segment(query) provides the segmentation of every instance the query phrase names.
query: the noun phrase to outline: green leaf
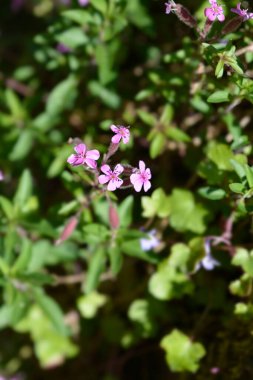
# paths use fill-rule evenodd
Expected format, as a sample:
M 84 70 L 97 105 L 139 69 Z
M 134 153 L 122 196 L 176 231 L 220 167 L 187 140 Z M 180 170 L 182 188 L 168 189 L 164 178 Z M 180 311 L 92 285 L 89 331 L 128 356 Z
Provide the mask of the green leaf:
M 205 220 L 208 214 L 207 210 L 200 204 L 196 204 L 192 193 L 186 190 L 178 189 L 174 189 L 170 198 L 170 203 L 171 207 L 170 214 L 170 223 L 173 228 L 178 231 L 183 232 L 187 230 L 200 234 L 204 232 L 206 227 Z
M 253 171 L 251 167 L 250 167 L 246 164 L 245 163 L 244 167 L 247 180 L 250 188 L 252 188 L 253 186 Z
M 53 328 L 51 322 L 42 310 L 37 305 L 33 305 L 28 314 L 24 319 L 23 318 L 15 329 L 19 332 L 25 332 L 30 333 L 35 346 L 35 353 L 42 367 L 48 368 L 63 363 L 65 358 L 71 358 L 75 356 L 78 352 L 78 348 L 73 344 L 69 338 L 63 335 Z
M 168 259 L 162 261 L 159 265 L 156 272 L 152 275 L 149 281 L 149 292 L 156 298 L 160 300 L 170 300 L 175 298 L 178 299 L 182 297 L 186 294 L 191 294 L 193 290 L 193 285 L 190 280 L 188 276 L 188 264 L 191 258 L 191 253 L 189 247 L 184 244 L 175 244 L 172 248 L 172 252 Z
M 57 332 L 63 335 L 67 335 L 68 334 L 68 330 L 65 324 L 64 320 L 64 316 L 60 308 L 56 302 L 51 298 L 46 295 L 42 289 L 35 288 L 31 291 L 33 291 L 34 296 L 37 303 L 51 322 Z
M 222 189 L 218 188 L 214 188 L 209 186 L 205 187 L 203 187 L 198 190 L 198 193 L 203 197 L 207 199 L 214 200 L 218 200 L 222 199 L 226 196 L 226 192 Z
M 20 253 L 11 270 L 13 274 L 20 272 L 27 271 L 30 261 L 32 253 L 32 245 L 31 241 L 25 238 L 23 238 L 21 244 L 21 249 Z
M 29 170 L 25 169 L 22 174 L 19 183 L 17 190 L 14 197 L 14 204 L 20 208 L 23 207 L 29 198 L 31 196 L 32 192 L 33 183 L 31 174 Z
M 108 299 L 108 297 L 102 294 L 95 291 L 92 292 L 86 295 L 84 295 L 78 298 L 77 302 L 78 308 L 82 316 L 87 319 L 91 319 L 95 317 L 99 309 L 100 308 L 105 305 Z
M 243 164 L 242 164 L 236 160 L 235 159 L 231 159 L 230 162 L 235 171 L 241 180 L 244 180 L 246 176 L 245 172 L 245 168 Z
M 86 44 L 88 42 L 88 38 L 82 29 L 83 28 L 75 27 L 71 27 L 73 28 L 69 28 L 60 34 L 56 36 L 56 40 L 60 43 L 64 44 L 65 45 L 71 49 L 74 49 Z
M 72 9 L 70 10 L 69 10 L 62 12 L 62 16 L 79 24 L 82 26 L 86 24 L 87 23 L 92 22 L 94 19 L 92 15 L 89 11 L 78 9 Z
M 5 92 L 6 102 L 6 103 L 15 119 L 24 119 L 26 115 L 25 109 L 19 99 L 15 92 L 9 88 L 7 88 Z
M 90 0 L 90 3 L 92 6 L 103 14 L 105 14 L 107 10 L 107 4 L 106 0 Z
M 161 124 L 167 126 L 165 125 L 170 125 L 171 121 L 172 121 L 174 114 L 174 110 L 171 104 L 166 104 L 168 105 L 165 105 L 161 116 L 160 118 L 160 122 Z
M 132 240 L 126 241 L 121 244 L 121 251 L 129 256 L 137 258 L 154 264 L 159 263 L 160 259 L 157 255 L 157 254 L 147 251 L 147 252 L 142 250 L 140 243 L 140 239 L 134 239 Z
M 241 266 L 245 273 L 252 277 L 253 277 L 253 251 L 248 252 L 247 250 L 242 248 L 238 248 L 232 260 L 232 264 L 236 266 Z
M 14 209 L 12 204 L 9 199 L 4 197 L 5 196 L 0 196 L 0 205 L 7 218 L 10 220 L 14 217 Z
M 112 274 L 116 276 L 120 271 L 122 267 L 123 263 L 123 256 L 121 251 L 119 247 L 117 246 L 112 246 L 114 247 L 109 247 L 108 251 L 108 255 L 110 260 L 110 267 Z
M 107 88 L 106 88 L 98 82 L 94 81 L 90 81 L 88 85 L 89 90 L 93 96 L 100 98 L 103 103 L 109 107 L 113 109 L 117 109 L 120 105 L 121 104 L 121 100 L 118 94 L 112 90 Z
M 231 183 L 233 184 L 229 184 L 229 186 L 230 190 L 236 193 L 242 194 L 244 190 L 244 185 L 240 183 Z
M 228 102 L 230 99 L 229 92 L 225 90 L 221 91 L 217 91 L 215 92 L 207 98 L 207 102 L 212 103 L 217 103 Z
M 225 63 L 223 59 L 220 59 L 216 67 L 215 71 L 215 75 L 217 78 L 221 78 L 223 76 L 224 70 L 224 65 Z
M 94 252 L 92 257 L 89 263 L 89 266 L 87 276 L 85 283 L 85 287 L 84 288 L 86 293 L 89 293 L 95 290 L 98 286 L 100 277 L 105 268 L 105 262 L 106 254 L 105 250 L 101 247 L 98 247 L 96 251 L 97 252 Z
M 106 227 L 101 224 L 99 224 L 93 223 L 95 224 L 90 224 L 83 227 L 84 235 L 84 241 L 90 244 L 97 244 L 106 240 L 109 236 L 109 231 Z
M 202 344 L 190 341 L 192 340 L 180 331 L 175 328 L 171 333 L 163 337 L 160 343 L 161 347 L 165 350 L 166 354 L 166 361 L 172 372 L 181 372 L 188 371 L 192 373 L 196 373 L 199 367 L 199 362 L 201 358 L 205 356 L 206 352 Z
M 96 49 L 96 53 L 95 54 L 98 67 L 99 79 L 102 85 L 106 85 L 115 79 L 117 75 L 113 69 L 113 66 L 112 53 L 110 50 L 110 46 L 102 44 L 99 44 Z
M 231 150 L 227 145 L 214 142 L 211 142 L 208 147 L 207 152 L 207 156 L 210 160 L 214 162 L 220 170 L 225 170 L 232 171 L 231 159 L 235 158 Z
M 179 128 L 170 126 L 170 127 L 166 129 L 166 135 L 173 140 L 179 142 L 184 142 L 186 143 L 191 141 L 191 139 L 185 132 L 180 129 Z
M 131 195 L 130 195 L 124 199 L 121 203 L 118 208 L 118 210 L 120 221 L 120 227 L 128 227 L 132 222 L 132 217 L 134 202 L 134 197 Z
M 27 129 L 22 131 L 14 146 L 9 155 L 10 160 L 13 161 L 17 161 L 21 160 L 26 157 L 31 150 L 33 145 L 34 136 L 34 132 L 29 129 Z
M 209 104 L 206 103 L 199 95 L 195 95 L 190 101 L 191 105 L 198 111 L 205 114 L 210 112 L 211 108 Z
M 166 141 L 164 134 L 158 132 L 152 140 L 150 146 L 150 157 L 153 159 L 162 154 L 165 147 Z
M 151 127 L 154 127 L 157 123 L 157 118 L 156 120 L 155 116 L 148 112 L 143 110 L 139 110 L 137 111 L 138 115 L 143 122 Z
M 77 95 L 77 81 L 73 76 L 69 76 L 63 81 L 57 84 L 54 88 L 49 95 L 47 100 L 46 111 L 52 116 L 58 115 L 59 114 L 63 112 L 64 110 L 69 109 L 72 105 Z
M 155 326 L 154 319 L 153 321 L 151 310 L 151 306 L 147 299 L 135 299 L 131 304 L 128 310 L 128 318 L 132 321 L 137 324 L 139 328 L 141 328 L 142 332 L 142 336 L 146 337 L 150 336 L 154 332 Z
M 163 189 L 159 188 L 153 192 L 151 197 L 149 197 L 145 196 L 141 198 L 143 213 L 142 215 L 147 218 L 151 218 L 155 216 L 156 215 L 160 217 L 160 218 L 167 217 L 170 213 L 171 210 L 170 197 L 166 195 Z

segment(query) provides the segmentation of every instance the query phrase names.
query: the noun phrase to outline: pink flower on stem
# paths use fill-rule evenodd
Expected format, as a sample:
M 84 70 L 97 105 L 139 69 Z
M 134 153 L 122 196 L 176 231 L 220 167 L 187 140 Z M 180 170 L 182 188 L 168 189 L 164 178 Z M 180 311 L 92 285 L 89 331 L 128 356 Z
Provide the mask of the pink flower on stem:
M 241 9 L 241 3 L 238 3 L 236 7 L 237 8 L 233 8 L 232 7 L 231 12 L 235 13 L 240 16 L 243 20 L 244 21 L 246 21 L 250 19 L 253 19 L 253 13 L 248 13 L 248 9 Z
M 209 0 L 209 2 L 211 5 L 211 7 L 205 9 L 204 12 L 205 16 L 211 21 L 215 21 L 216 19 L 216 18 L 221 22 L 223 22 L 225 20 L 224 11 L 222 7 L 223 6 L 218 5 L 216 1 L 214 0 Z
M 171 0 L 169 1 L 166 3 L 165 2 L 166 9 L 165 7 L 165 12 L 166 14 L 170 14 L 173 10 L 175 10 L 176 3 L 175 5 L 174 1 Z
M 128 143 L 130 137 L 130 133 L 129 129 L 123 126 L 117 126 L 113 125 L 112 124 L 111 129 L 115 134 L 115 136 L 113 136 L 111 140 L 114 144 L 118 144 L 122 138 L 124 144 Z
M 151 172 L 149 168 L 146 169 L 145 167 L 145 163 L 143 161 L 139 161 L 139 169 L 135 169 L 135 172 L 130 176 L 130 180 L 134 187 L 135 191 L 140 192 L 142 188 L 142 186 L 144 187 L 144 191 L 147 192 L 151 187 L 151 181 L 150 183 L 151 176 Z
M 100 175 L 98 178 L 99 183 L 102 184 L 108 183 L 107 190 L 112 191 L 114 191 L 122 185 L 123 181 L 122 179 L 118 178 L 118 177 L 124 170 L 123 166 L 121 164 L 117 164 L 113 171 L 111 169 L 109 165 L 105 164 L 106 165 L 102 165 L 101 170 L 104 174 Z
M 98 150 L 93 150 L 87 151 L 86 145 L 82 143 L 75 146 L 74 149 L 76 153 L 71 155 L 70 156 L 67 160 L 68 163 L 73 166 L 77 166 L 86 164 L 86 165 L 94 170 L 97 166 L 96 160 L 98 160 L 100 156 L 100 154 Z

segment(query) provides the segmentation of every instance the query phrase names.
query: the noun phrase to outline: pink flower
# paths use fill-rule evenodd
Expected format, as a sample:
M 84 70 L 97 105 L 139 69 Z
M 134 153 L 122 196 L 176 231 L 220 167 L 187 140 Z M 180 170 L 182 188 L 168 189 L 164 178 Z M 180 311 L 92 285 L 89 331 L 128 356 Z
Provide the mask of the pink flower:
M 4 179 L 4 175 L 2 171 L 0 169 L 0 181 L 3 181 Z
M 134 187 L 135 191 L 140 192 L 143 185 L 144 189 L 145 193 L 146 192 L 150 189 L 151 185 L 151 182 L 149 181 L 151 178 L 151 172 L 149 168 L 145 169 L 145 164 L 143 161 L 139 161 L 139 169 L 134 169 L 135 172 L 130 176 L 130 180 Z
M 98 166 L 95 160 L 99 160 L 100 154 L 98 150 L 93 150 L 87 151 L 86 149 L 86 145 L 82 143 L 77 145 L 76 145 L 74 149 L 76 153 L 77 154 L 72 154 L 68 159 L 67 161 L 70 165 L 75 166 L 77 166 L 85 164 L 91 168 L 94 169 Z
M 205 16 L 211 21 L 217 20 L 216 19 L 216 18 L 221 22 L 223 22 L 225 19 L 224 12 L 222 6 L 218 5 L 216 1 L 214 0 L 209 0 L 209 2 L 211 5 L 211 7 L 205 9 L 204 12 Z
M 167 3 L 165 3 L 166 8 L 165 11 L 166 14 L 170 14 L 172 10 L 172 4 L 170 1 Z
M 248 13 L 248 9 L 241 9 L 241 3 L 238 3 L 236 7 L 237 8 L 232 8 L 231 11 L 232 12 L 237 14 L 244 19 L 242 20 L 245 21 L 246 21 L 250 19 L 253 19 L 253 13 Z
M 130 133 L 129 129 L 123 126 L 117 126 L 113 125 L 112 124 L 111 129 L 115 134 L 115 136 L 113 136 L 111 140 L 114 144 L 118 144 L 122 138 L 124 144 L 128 143 L 130 137 Z
M 87 6 L 89 4 L 89 0 L 78 0 L 80 6 Z
M 109 165 L 105 164 L 106 165 L 102 165 L 101 170 L 104 174 L 99 176 L 98 179 L 99 183 L 102 184 L 108 183 L 107 189 L 110 191 L 114 191 L 122 185 L 123 181 L 122 179 L 118 178 L 118 177 L 124 170 L 123 166 L 121 164 L 117 164 L 113 172 L 111 169 Z

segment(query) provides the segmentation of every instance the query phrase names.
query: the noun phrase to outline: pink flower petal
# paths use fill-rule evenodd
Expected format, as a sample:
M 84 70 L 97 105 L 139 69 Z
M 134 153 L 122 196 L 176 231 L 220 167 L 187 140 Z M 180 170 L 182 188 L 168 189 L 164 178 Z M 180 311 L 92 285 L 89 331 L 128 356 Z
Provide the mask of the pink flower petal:
M 144 172 L 145 170 L 145 163 L 143 161 L 139 161 L 139 166 L 140 172 Z
M 114 180 L 110 180 L 108 184 L 107 189 L 110 191 L 115 191 L 117 187 L 117 182 Z
M 226 19 L 225 18 L 224 14 L 219 14 L 217 17 L 220 22 L 222 22 Z
M 74 149 L 75 150 L 77 154 L 82 155 L 84 155 L 86 151 L 86 145 L 84 144 L 79 144 L 75 146 Z
M 118 144 L 120 141 L 122 137 L 120 134 L 116 134 L 116 135 L 112 137 L 111 141 L 115 144 Z
M 84 162 L 84 158 L 82 157 L 78 157 L 77 155 L 73 154 L 67 159 L 67 162 L 73 166 L 78 166 L 83 164 Z
M 101 170 L 101 171 L 107 175 L 109 175 L 109 177 L 112 173 L 111 168 L 110 170 L 110 166 L 105 164 L 106 165 L 102 165 Z
M 90 159 L 97 160 L 99 159 L 100 155 L 99 151 L 97 150 L 90 150 L 86 152 L 86 157 Z
M 126 129 L 125 133 L 122 137 L 124 145 L 125 144 L 129 142 L 130 134 L 129 130 Z
M 113 125 L 111 125 L 110 129 L 111 127 L 111 129 L 114 133 L 118 133 L 119 132 L 119 128 L 117 126 Z
M 85 158 L 84 161 L 87 165 L 88 166 L 93 169 L 95 169 L 97 166 L 97 164 L 95 160 L 89 158 Z
M 107 189 L 110 191 L 114 191 L 115 190 L 121 186 L 123 182 L 124 181 L 118 178 L 117 179 L 113 179 L 109 181 Z
M 144 191 L 147 192 L 151 187 L 151 182 L 150 181 L 146 181 L 144 184 Z
M 151 179 L 152 175 L 151 176 L 151 172 L 149 168 L 147 168 L 145 172 L 147 179 Z
M 123 180 L 119 178 L 117 178 L 116 182 L 116 186 L 117 188 L 121 187 L 122 183 L 123 185 Z
M 116 167 L 115 166 L 113 173 L 114 171 L 114 174 L 118 175 L 122 173 L 124 171 L 124 167 L 120 164 L 117 164 Z
M 134 188 L 136 192 L 140 192 L 143 185 L 143 180 L 139 175 L 139 177 L 133 184 Z
M 109 177 L 105 175 L 100 175 L 98 178 L 98 180 L 100 184 L 104 184 L 108 182 L 109 181 Z
M 206 8 L 204 11 L 205 16 L 211 21 L 214 21 L 216 19 L 216 15 L 213 11 L 212 8 Z

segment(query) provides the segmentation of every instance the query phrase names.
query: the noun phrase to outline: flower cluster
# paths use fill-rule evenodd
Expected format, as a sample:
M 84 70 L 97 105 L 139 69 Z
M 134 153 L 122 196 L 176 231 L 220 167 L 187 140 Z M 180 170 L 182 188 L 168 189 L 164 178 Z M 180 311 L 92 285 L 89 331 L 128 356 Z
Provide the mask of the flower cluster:
M 146 193 L 151 188 L 151 184 L 150 180 L 152 176 L 150 169 L 146 167 L 145 163 L 141 159 L 139 162 L 139 167 L 135 168 L 127 165 L 116 164 L 113 170 L 107 163 L 109 159 L 117 150 L 122 139 L 123 144 L 128 144 L 130 137 L 130 132 L 128 127 L 111 125 L 111 129 L 114 133 L 114 135 L 111 139 L 111 143 L 107 153 L 104 156 L 100 170 L 98 170 L 96 161 L 100 158 L 100 152 L 95 149 L 89 151 L 84 143 L 79 143 L 74 147 L 75 153 L 70 155 L 67 160 L 68 163 L 73 166 L 83 166 L 90 170 L 92 170 L 97 180 L 100 185 L 107 185 L 107 191 L 114 191 L 121 187 L 133 187 L 139 193 L 143 188 Z M 120 178 L 119 175 L 124 175 L 124 179 Z
M 217 0 L 209 0 L 210 6 L 210 7 L 205 8 L 204 13 L 208 20 L 212 22 L 213 22 L 217 19 L 218 21 L 223 22 L 225 19 L 224 10 L 222 5 L 217 2 Z M 250 19 L 253 19 L 253 13 L 249 13 L 247 9 L 241 9 L 241 3 L 238 3 L 236 7 L 231 9 L 231 12 L 236 14 L 240 17 L 242 21 L 246 21 Z M 181 4 L 177 4 L 173 1 L 171 0 L 165 3 L 165 14 L 169 14 L 173 11 L 178 12 L 176 11 L 180 9 Z M 180 16 L 179 18 L 183 21 L 184 21 Z

